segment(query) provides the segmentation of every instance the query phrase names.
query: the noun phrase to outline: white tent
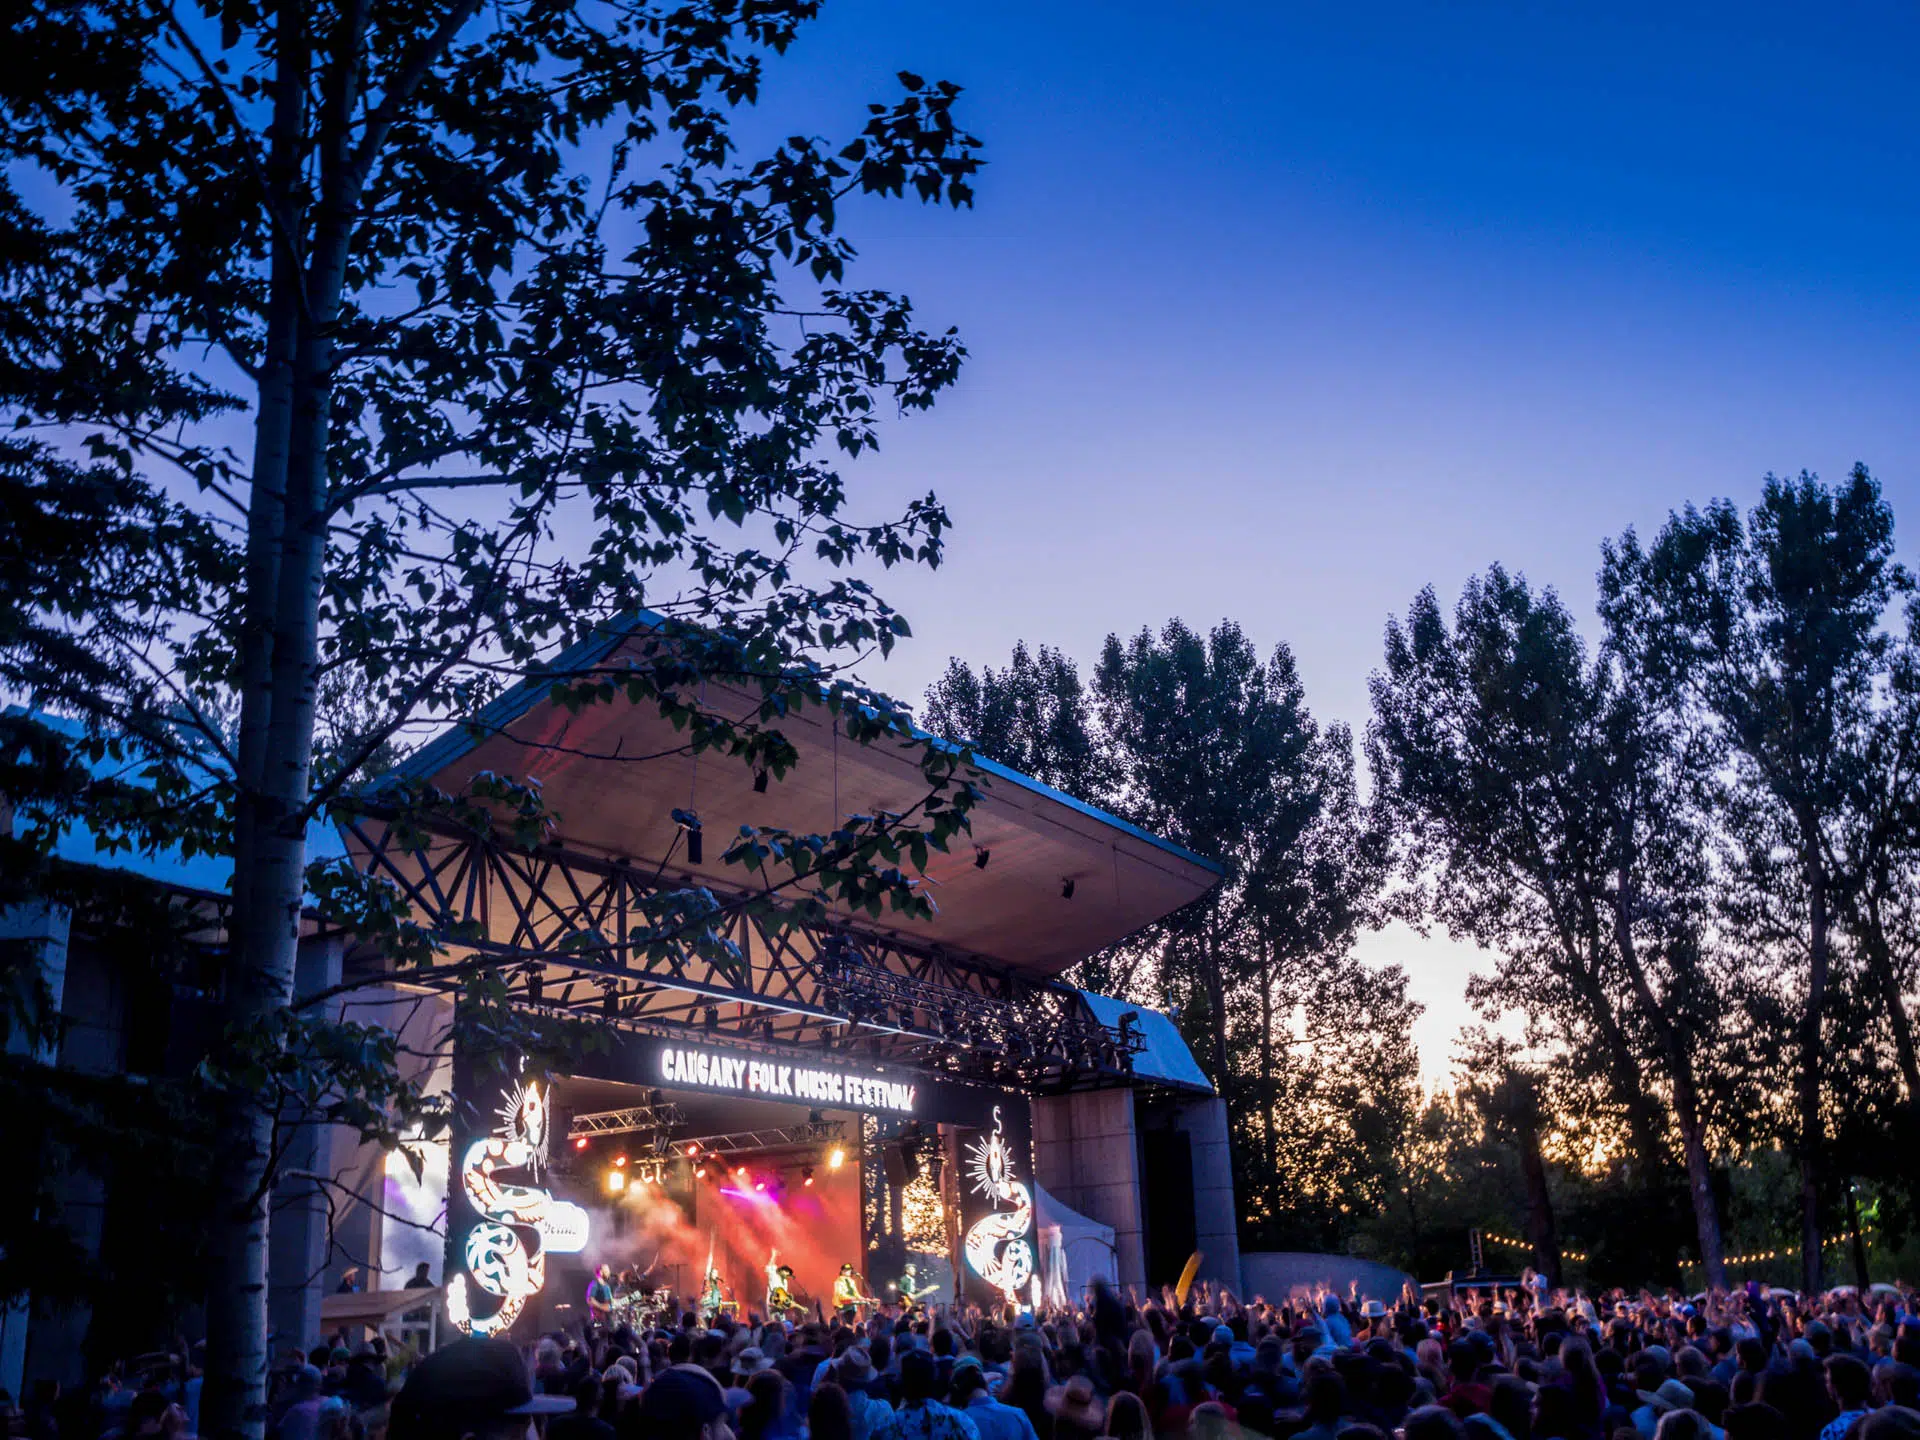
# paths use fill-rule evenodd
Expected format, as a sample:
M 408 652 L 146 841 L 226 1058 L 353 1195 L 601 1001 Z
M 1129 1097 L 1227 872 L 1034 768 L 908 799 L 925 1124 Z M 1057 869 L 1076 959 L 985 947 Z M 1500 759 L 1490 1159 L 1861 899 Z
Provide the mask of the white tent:
M 1036 1273 L 1046 1303 L 1064 1306 L 1075 1302 L 1096 1275 L 1113 1281 L 1117 1272 L 1113 1228 L 1077 1213 L 1036 1184 L 1034 1188 L 1038 1250 Z

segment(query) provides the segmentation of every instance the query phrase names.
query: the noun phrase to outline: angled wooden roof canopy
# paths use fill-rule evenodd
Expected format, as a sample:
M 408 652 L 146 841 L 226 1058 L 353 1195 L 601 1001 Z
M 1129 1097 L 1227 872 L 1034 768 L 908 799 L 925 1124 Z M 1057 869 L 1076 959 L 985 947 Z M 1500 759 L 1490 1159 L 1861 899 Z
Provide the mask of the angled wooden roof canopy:
M 687 864 L 683 848 L 668 870 L 727 891 L 753 888 L 748 873 L 720 858 L 740 825 L 775 826 L 804 833 L 829 831 L 847 814 L 905 810 L 926 792 L 914 752 L 891 741 L 865 745 L 845 737 L 825 706 L 808 706 L 778 723 L 800 758 L 787 775 L 756 792 L 752 770 L 736 758 L 686 753 L 685 739 L 650 701 L 599 703 L 575 710 L 553 701 L 553 683 L 537 676 L 503 695 L 477 717 L 477 727 L 454 726 L 403 763 L 403 774 L 457 792 L 479 771 L 537 780 L 558 823 L 554 841 L 567 850 L 651 867 L 669 854 L 679 834 L 675 808 L 697 812 L 707 837 L 702 865 Z M 969 846 L 931 859 L 925 877 L 938 914 L 924 923 L 896 915 L 848 917 L 859 928 L 984 957 L 1035 977 L 1050 976 L 1203 895 L 1220 877 L 1219 865 L 1004 767 L 982 761 L 985 801 L 973 811 L 973 843 L 991 856 L 983 869 Z M 573 648 L 553 662 L 555 677 L 618 669 L 657 641 L 659 618 L 643 615 Z M 758 707 L 760 695 L 708 683 L 706 705 L 746 716 Z

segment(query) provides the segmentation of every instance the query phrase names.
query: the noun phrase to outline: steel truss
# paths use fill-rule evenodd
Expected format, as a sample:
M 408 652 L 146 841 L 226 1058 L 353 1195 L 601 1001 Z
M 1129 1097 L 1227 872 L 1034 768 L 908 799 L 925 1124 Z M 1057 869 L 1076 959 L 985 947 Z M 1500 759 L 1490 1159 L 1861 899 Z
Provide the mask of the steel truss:
M 1076 990 L 1058 981 L 1027 977 L 988 960 L 848 926 L 801 925 L 767 897 L 731 891 L 558 847 L 520 847 L 497 834 L 409 826 L 406 839 L 389 816 L 367 809 L 344 822 L 350 853 L 368 874 L 392 884 L 418 921 L 449 949 L 498 960 L 518 998 L 530 1005 L 658 1034 L 827 1050 L 849 1058 L 906 1065 L 977 1081 L 1043 1090 L 1103 1083 L 1129 1076 L 1143 1041 L 1135 1025 L 1103 1025 Z M 711 896 L 717 907 L 705 922 L 724 945 L 659 945 L 648 929 L 663 896 L 692 890 Z
M 666 1136 L 685 1119 L 677 1106 L 663 1102 L 607 1111 L 573 1115 L 567 1139 L 650 1131 Z

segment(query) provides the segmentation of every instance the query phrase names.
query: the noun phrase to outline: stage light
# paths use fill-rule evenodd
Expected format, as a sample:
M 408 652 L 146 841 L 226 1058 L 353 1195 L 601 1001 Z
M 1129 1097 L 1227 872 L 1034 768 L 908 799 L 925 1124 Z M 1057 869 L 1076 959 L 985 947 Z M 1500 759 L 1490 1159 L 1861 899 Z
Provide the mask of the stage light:
M 575 1150 L 585 1150 L 589 1142 L 586 1136 L 575 1137 L 573 1142 Z
M 838 1170 L 844 1164 L 846 1156 L 843 1148 L 837 1145 L 830 1150 L 828 1158 L 828 1165 L 831 1170 Z
M 738 1179 L 744 1179 L 748 1173 L 747 1167 L 743 1164 L 735 1167 L 733 1171 L 734 1177 Z
M 803 1185 L 809 1188 L 813 1186 L 815 1180 L 814 1167 L 808 1166 L 803 1168 Z
M 765 1192 L 767 1188 L 767 1182 L 764 1177 L 757 1180 L 754 1187 L 757 1192 Z
M 688 1142 L 685 1152 L 688 1158 L 692 1159 L 697 1158 L 700 1152 L 700 1148 L 697 1142 Z
M 613 1163 L 616 1167 L 625 1167 L 628 1163 L 629 1157 L 623 1153 L 615 1157 Z
M 705 1178 L 706 1174 L 706 1166 L 702 1163 L 697 1163 L 694 1172 L 696 1178 Z
M 617 1168 L 608 1172 L 606 1179 L 606 1185 L 609 1192 L 617 1194 L 623 1191 L 626 1186 L 626 1174 Z

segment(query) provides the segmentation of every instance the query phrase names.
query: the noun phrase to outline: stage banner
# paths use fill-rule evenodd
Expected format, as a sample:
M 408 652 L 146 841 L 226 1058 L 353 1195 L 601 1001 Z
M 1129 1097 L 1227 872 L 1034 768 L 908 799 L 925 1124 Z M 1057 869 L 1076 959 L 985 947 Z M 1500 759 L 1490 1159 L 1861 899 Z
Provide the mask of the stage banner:
M 472 1335 L 505 1333 L 546 1286 L 548 1256 L 584 1251 L 589 1239 L 589 1216 L 579 1205 L 552 1196 L 551 1151 L 565 1140 L 556 1136 L 546 1075 L 500 1058 L 471 1055 L 456 1044 L 453 1068 L 454 1110 L 449 1151 L 451 1164 L 447 1206 L 446 1307 L 453 1324 Z
M 1038 1239 L 1036 1230 L 1029 1109 L 1023 1097 L 1009 1095 L 993 1107 L 985 1125 L 957 1127 L 955 1150 L 958 1167 L 953 1186 L 958 1198 L 959 1269 L 966 1300 L 986 1306 L 1012 1303 L 1023 1309 L 1035 1307 L 1039 1300 Z

